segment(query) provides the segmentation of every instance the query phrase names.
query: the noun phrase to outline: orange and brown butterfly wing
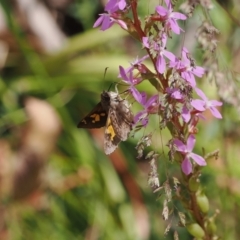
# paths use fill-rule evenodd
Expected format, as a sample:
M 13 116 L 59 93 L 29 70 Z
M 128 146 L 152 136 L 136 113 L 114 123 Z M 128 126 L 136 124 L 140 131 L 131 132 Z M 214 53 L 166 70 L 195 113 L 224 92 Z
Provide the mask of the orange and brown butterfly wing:
M 104 148 L 106 155 L 110 154 L 117 148 L 119 143 L 122 141 L 128 140 L 127 139 L 132 128 L 133 120 L 133 115 L 130 109 L 126 103 L 124 99 L 123 101 L 119 103 L 115 109 L 110 108 L 106 124 L 104 142 Z
M 105 126 L 107 120 L 108 114 L 103 108 L 101 103 L 102 102 L 98 103 L 94 109 L 78 123 L 77 127 L 80 128 L 100 128 Z

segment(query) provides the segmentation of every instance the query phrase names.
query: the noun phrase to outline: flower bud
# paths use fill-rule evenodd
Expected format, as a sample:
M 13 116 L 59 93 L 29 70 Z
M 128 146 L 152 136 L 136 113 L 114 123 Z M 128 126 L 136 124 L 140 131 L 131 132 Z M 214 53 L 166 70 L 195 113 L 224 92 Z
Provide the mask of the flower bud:
M 186 226 L 186 227 L 189 233 L 196 238 L 203 238 L 205 235 L 204 231 L 199 224 L 195 223 L 193 223 Z
M 209 203 L 208 199 L 205 194 L 201 193 L 198 195 L 197 196 L 197 203 L 200 209 L 203 213 L 207 213 L 209 210 Z
M 189 189 L 194 192 L 196 192 L 199 188 L 200 185 L 199 178 L 197 178 L 193 176 L 189 179 Z
M 216 225 L 214 221 L 210 221 L 207 226 L 207 229 L 209 233 L 214 234 L 215 233 L 217 229 Z

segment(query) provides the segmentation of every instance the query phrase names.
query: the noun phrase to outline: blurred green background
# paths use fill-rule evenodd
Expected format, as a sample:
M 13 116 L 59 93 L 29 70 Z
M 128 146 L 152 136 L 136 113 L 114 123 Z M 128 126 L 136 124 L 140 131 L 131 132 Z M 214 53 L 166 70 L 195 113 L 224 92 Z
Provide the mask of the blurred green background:
M 118 150 L 112 156 L 106 156 L 102 149 L 103 129 L 95 130 L 77 129 L 76 124 L 100 101 L 100 93 L 117 80 L 119 64 L 127 68 L 134 58 L 145 54 L 138 43 L 119 27 L 115 26 L 105 32 L 92 28 L 98 14 L 103 12 L 102 2 L 95 0 L 74 0 L 56 1 L 52 0 L 32 1 L 17 0 L 13 1 L 1 0 L 0 23 L 0 92 L 1 96 L 0 109 L 0 137 L 0 240 L 81 239 L 91 240 L 98 239 L 110 240 L 115 239 L 173 239 L 173 231 L 177 230 L 181 239 L 192 239 L 185 229 L 177 226 L 174 211 L 167 222 L 162 220 L 162 200 L 159 194 L 154 194 L 147 183 L 150 166 L 145 159 L 136 159 L 137 154 L 135 147 L 143 131 L 121 144 Z M 221 6 L 214 2 L 214 8 L 210 13 L 213 22 L 220 31 L 216 55 L 226 86 L 224 100 L 230 100 L 222 107 L 223 120 L 218 121 L 210 115 L 206 115 L 207 120 L 200 123 L 195 151 L 202 155 L 202 148 L 209 152 L 220 149 L 219 160 L 210 160 L 201 177 L 202 185 L 210 201 L 210 216 L 218 209 L 220 212 L 217 218 L 217 233 L 224 239 L 240 239 L 240 231 L 238 227 L 240 215 L 239 119 L 238 74 L 240 53 L 239 48 L 239 23 L 236 19 L 240 12 L 239 6 L 233 8 L 235 1 L 228 1 L 227 5 Z M 145 133 L 155 131 L 152 148 L 161 154 L 158 165 L 160 182 L 164 182 L 168 176 L 181 177 L 178 167 L 168 162 L 166 144 L 169 139 L 168 132 L 158 130 L 157 118 L 153 118 Z M 196 29 L 206 16 L 202 9 L 197 9 L 194 17 L 187 21 L 185 39 L 174 37 L 168 48 L 178 54 L 183 42 L 194 54 L 201 65 L 201 52 L 194 39 Z M 204 89 L 210 99 L 219 99 L 215 85 L 204 78 L 198 85 Z M 139 12 L 143 17 L 153 10 L 158 1 L 140 1 Z M 139 86 L 139 90 L 156 95 L 156 90 L 147 82 Z M 170 221 L 173 227 L 165 237 L 164 231 Z M 103 76 L 105 67 L 109 67 L 105 79 Z M 138 107 L 133 104 L 134 113 Z M 177 204 L 175 208 L 182 209 Z

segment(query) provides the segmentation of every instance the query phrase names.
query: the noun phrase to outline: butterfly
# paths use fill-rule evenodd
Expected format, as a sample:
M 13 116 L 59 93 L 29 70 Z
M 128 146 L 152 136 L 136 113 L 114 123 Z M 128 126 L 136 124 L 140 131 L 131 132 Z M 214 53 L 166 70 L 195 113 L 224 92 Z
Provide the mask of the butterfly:
M 118 146 L 121 141 L 125 141 L 128 137 L 131 130 L 132 130 L 132 126 L 134 122 L 134 117 L 129 104 L 126 99 L 122 99 L 118 93 L 111 91 L 103 91 L 101 95 L 101 101 L 95 106 L 93 110 L 78 123 L 77 128 L 98 128 L 105 127 L 104 138 L 104 150 L 107 155 L 112 153 Z

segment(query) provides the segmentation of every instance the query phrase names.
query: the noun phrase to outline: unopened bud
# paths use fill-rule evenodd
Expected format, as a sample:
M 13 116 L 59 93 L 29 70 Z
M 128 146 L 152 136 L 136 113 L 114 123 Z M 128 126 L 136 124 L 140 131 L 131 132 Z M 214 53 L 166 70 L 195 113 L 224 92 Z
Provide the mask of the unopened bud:
M 192 176 L 189 180 L 189 189 L 194 192 L 196 192 L 199 188 L 200 185 L 199 178 L 197 178 Z
M 193 223 L 186 226 L 186 227 L 189 233 L 196 238 L 203 238 L 205 234 L 204 231 L 199 224 L 195 223 Z
M 200 209 L 203 213 L 207 213 L 209 210 L 209 203 L 208 199 L 205 194 L 201 193 L 198 195 L 197 196 L 197 203 Z

